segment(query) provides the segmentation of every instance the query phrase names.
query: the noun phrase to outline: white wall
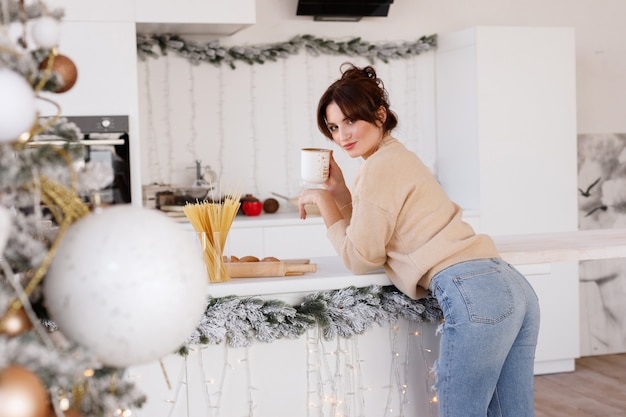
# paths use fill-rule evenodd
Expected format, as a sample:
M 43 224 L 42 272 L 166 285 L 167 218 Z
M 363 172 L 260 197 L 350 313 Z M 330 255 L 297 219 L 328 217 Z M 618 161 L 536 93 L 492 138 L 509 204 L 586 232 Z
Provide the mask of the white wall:
M 239 62 L 236 70 L 204 64 L 192 66 L 185 60 L 172 55 L 139 63 L 139 81 L 143 183 L 160 182 L 187 185 L 193 178 L 193 162 L 198 157 L 222 174 L 222 180 L 267 199 L 271 190 L 291 195 L 299 190 L 297 150 L 304 145 L 329 145 L 317 130 L 313 119 L 317 100 L 325 87 L 339 75 L 338 65 L 349 57 L 312 57 L 304 53 L 278 62 L 252 66 Z M 223 46 L 260 44 L 285 41 L 296 35 L 308 33 L 334 39 L 345 39 L 357 36 L 371 42 L 412 41 L 423 35 L 446 33 L 478 25 L 520 26 L 564 26 L 574 28 L 576 34 L 578 123 L 578 132 L 609 132 L 626 130 L 626 96 L 618 94 L 626 89 L 626 46 L 622 41 L 620 16 L 626 15 L 626 3 L 620 0 L 594 1 L 553 0 L 549 2 L 531 0 L 521 3 L 515 0 L 395 0 L 387 18 L 365 18 L 358 23 L 314 22 L 310 17 L 295 17 L 296 0 L 257 0 L 257 23 L 229 37 L 219 38 Z M 436 138 L 434 115 L 433 53 L 416 58 L 375 64 L 390 91 L 392 108 L 400 115 L 399 138 L 420 154 L 435 172 Z M 348 180 L 352 178 L 359 162 L 344 159 Z M 204 41 L 211 38 L 198 36 L 197 40 Z M 360 64 L 365 61 L 350 59 Z
M 626 132 L 626 49 L 624 21 L 626 14 L 626 3 L 622 0 L 523 0 L 395 0 L 387 18 L 369 18 L 357 23 L 328 23 L 314 22 L 308 18 L 295 16 L 296 0 L 257 0 L 257 24 L 223 41 L 224 44 L 236 44 L 281 41 L 293 35 L 308 32 L 322 36 L 335 37 L 360 36 L 369 41 L 408 40 L 427 34 L 452 32 L 474 26 L 496 25 L 501 26 L 558 26 L 573 27 L 576 33 L 578 122 L 579 133 L 598 132 Z
M 142 136 L 142 167 L 144 183 L 154 182 L 190 186 L 194 173 L 194 160 L 199 159 L 213 168 L 225 184 L 241 188 L 243 192 L 266 198 L 273 192 L 294 196 L 299 190 L 299 149 L 303 147 L 329 147 L 338 150 L 336 154 L 349 182 L 361 160 L 351 160 L 318 131 L 315 120 L 315 106 L 325 88 L 338 77 L 340 65 L 347 57 L 328 56 L 312 57 L 302 53 L 280 62 L 254 66 L 239 62 L 236 70 L 208 65 L 193 66 L 183 59 L 172 56 L 138 63 Z M 391 94 L 392 105 L 400 117 L 399 136 L 432 166 L 435 159 L 435 139 L 433 111 L 433 66 L 434 54 L 429 54 L 378 68 Z M 423 78 L 416 73 L 422 68 L 426 74 Z M 360 59 L 355 61 L 361 65 L 368 63 Z M 416 109 L 421 105 L 425 105 L 424 112 Z M 425 80 L 424 87 L 419 82 Z

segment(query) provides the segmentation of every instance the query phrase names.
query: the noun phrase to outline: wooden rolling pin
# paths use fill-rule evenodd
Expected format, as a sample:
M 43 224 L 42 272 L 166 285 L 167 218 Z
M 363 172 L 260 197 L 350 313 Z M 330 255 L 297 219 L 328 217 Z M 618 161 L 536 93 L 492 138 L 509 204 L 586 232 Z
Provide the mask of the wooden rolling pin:
M 302 260 L 298 263 L 293 261 L 265 262 L 234 262 L 225 264 L 227 271 L 231 278 L 277 277 L 299 275 L 309 272 L 316 272 L 316 264 L 312 264 L 307 260 Z

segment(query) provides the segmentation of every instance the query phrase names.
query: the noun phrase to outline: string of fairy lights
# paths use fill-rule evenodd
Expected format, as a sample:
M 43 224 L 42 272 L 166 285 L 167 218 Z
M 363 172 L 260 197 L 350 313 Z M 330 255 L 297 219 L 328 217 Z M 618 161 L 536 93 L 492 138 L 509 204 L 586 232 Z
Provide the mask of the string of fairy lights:
M 252 153 L 252 164 L 251 168 L 252 176 L 251 180 L 252 186 L 252 191 L 255 195 L 259 195 L 259 176 L 254 174 L 259 172 L 259 156 L 261 152 L 262 143 L 262 139 L 259 135 L 259 130 L 257 126 L 257 114 L 258 96 L 256 67 L 252 65 L 250 73 L 250 94 L 251 98 L 250 113 L 250 118 L 249 116 L 253 151 Z
M 194 161 L 198 159 L 196 144 L 198 135 L 197 128 L 197 100 L 194 93 L 196 89 L 196 78 L 194 75 L 194 66 L 188 66 L 188 79 L 189 83 L 188 94 L 190 98 L 190 116 L 189 120 L 190 132 L 189 141 L 186 148 L 192 160 Z
M 169 58 L 164 59 L 165 64 L 164 79 L 162 85 L 165 109 L 166 120 L 165 127 L 165 133 L 167 149 L 167 178 L 167 183 L 171 183 L 173 178 L 174 162 L 175 157 L 174 152 L 175 146 L 174 138 L 172 134 L 171 118 L 172 112 L 172 107 L 173 103 L 171 99 L 170 84 L 171 86 L 171 72 L 170 70 L 171 66 Z
M 232 69 L 224 66 L 196 65 L 175 54 L 140 62 L 139 70 L 145 90 L 140 108 L 140 121 L 142 128 L 149 132 L 144 148 L 148 153 L 144 167 L 146 184 L 163 183 L 179 186 L 192 182 L 189 153 L 194 153 L 193 159 L 200 159 L 213 167 L 219 179 L 241 183 L 246 191 L 263 198 L 271 191 L 292 194 L 299 192 L 301 185 L 298 180 L 298 163 L 290 159 L 300 147 L 321 145 L 326 142 L 317 129 L 314 109 L 322 86 L 338 77 L 340 63 L 348 59 L 360 64 L 367 63 L 358 57 L 347 58 L 338 56 L 316 57 L 303 53 L 277 63 L 268 63 L 280 73 L 271 80 L 273 93 L 269 94 L 264 74 L 256 65 L 239 67 Z M 392 97 L 394 110 L 401 115 L 397 137 L 414 150 L 431 149 L 431 144 L 419 145 L 432 138 L 424 137 L 423 108 L 430 98 L 422 96 L 421 86 L 428 83 L 422 78 L 431 76 L 429 69 L 421 70 L 422 65 L 431 65 L 432 61 L 415 56 L 376 64 L 382 77 L 390 77 L 384 85 L 397 88 Z M 173 126 L 172 111 L 188 116 L 188 123 Z M 177 72 L 185 69 L 189 65 L 188 76 L 181 78 Z M 268 160 L 267 149 L 273 149 L 272 160 Z M 432 162 L 432 155 L 424 155 L 426 162 Z M 267 189 L 271 179 L 273 189 Z M 273 125 L 268 119 L 276 120 Z
M 218 92 L 217 96 L 219 105 L 217 107 L 217 129 L 218 147 L 217 145 L 218 153 L 218 157 L 220 162 L 218 165 L 218 178 L 223 178 L 224 172 L 224 165 L 221 161 L 225 161 L 224 133 L 224 105 L 223 107 L 225 93 L 224 84 L 223 70 L 220 66 L 218 73 Z
M 289 155 L 293 154 L 293 144 L 291 139 L 292 135 L 289 123 L 285 123 L 283 118 L 283 123 L 281 124 L 283 131 L 282 149 L 285 149 L 285 154 Z M 288 113 L 288 109 L 291 107 L 292 103 L 291 97 L 287 88 L 282 88 L 282 113 L 285 118 Z M 294 172 L 294 162 L 292 158 L 284 158 L 286 162 L 286 172 Z M 288 60 L 282 60 L 282 69 L 283 73 L 288 73 Z M 286 175 L 283 180 L 283 189 L 289 190 L 289 181 Z
M 154 182 L 161 183 L 165 182 L 161 176 L 162 173 L 160 160 L 158 152 L 158 148 L 154 116 L 153 111 L 152 87 L 151 82 L 152 78 L 151 75 L 150 68 L 147 64 L 145 67 L 145 76 L 144 78 L 145 84 L 146 104 L 145 109 L 148 122 L 147 127 L 147 133 L 146 137 L 148 142 L 147 161 L 149 168 L 150 177 Z
M 299 349 L 306 349 L 306 375 L 297 375 L 277 362 L 274 375 L 269 375 L 264 365 L 254 361 L 258 356 L 254 345 L 236 348 L 225 343 L 217 346 L 201 346 L 191 349 L 189 356 L 179 357 L 174 368 L 177 373 L 175 383 L 161 401 L 170 404 L 168 416 L 180 415 L 186 409 L 186 415 L 197 414 L 199 401 L 190 397 L 195 395 L 193 384 L 200 380 L 204 407 L 201 413 L 208 417 L 223 417 L 233 414 L 232 403 L 238 401 L 240 414 L 252 417 L 268 412 L 262 400 L 271 390 L 280 389 L 281 384 L 268 384 L 267 381 L 282 377 L 288 386 L 297 386 L 299 378 L 306 378 L 306 399 L 301 402 L 306 405 L 306 417 L 364 417 L 374 415 L 386 417 L 403 417 L 417 415 L 428 417 L 435 417 L 437 400 L 433 388 L 434 380 L 431 372 L 437 354 L 430 347 L 424 345 L 424 323 L 402 321 L 384 328 L 388 334 L 390 358 L 389 368 L 372 378 L 372 370 L 384 369 L 380 358 L 373 356 L 380 352 L 363 352 L 361 345 L 371 346 L 368 337 L 380 337 L 380 335 L 366 333 L 348 338 L 339 337 L 331 341 L 324 340 L 319 329 L 309 329 L 302 342 L 290 351 L 281 346 L 281 355 L 296 354 Z M 289 400 L 303 393 L 284 392 L 283 404 L 278 403 L 271 405 L 277 410 L 283 410 Z M 191 372 L 200 372 L 195 378 L 189 376 Z M 417 372 L 422 367 L 426 372 Z M 429 342 L 436 344 L 436 338 Z M 169 380 L 169 374 L 163 376 Z

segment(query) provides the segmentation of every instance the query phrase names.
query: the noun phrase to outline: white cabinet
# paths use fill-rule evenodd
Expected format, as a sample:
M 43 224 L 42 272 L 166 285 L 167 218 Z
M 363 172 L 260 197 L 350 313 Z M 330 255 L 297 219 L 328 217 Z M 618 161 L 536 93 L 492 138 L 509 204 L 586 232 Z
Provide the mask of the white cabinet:
M 199 33 L 221 35 L 229 35 L 256 22 L 256 5 L 255 0 L 230 0 L 226 1 L 210 0 L 136 0 L 132 1 L 124 0 L 52 0 L 49 4 L 50 9 L 62 8 L 65 12 L 65 21 L 80 21 L 103 22 L 121 21 L 137 23 L 137 29 L 141 32 L 171 32 L 179 34 Z
M 263 242 L 263 234 L 262 229 L 256 228 L 232 228 L 229 232 L 226 247 L 224 250 L 224 254 L 228 256 L 234 256 L 238 257 L 247 256 L 256 256 L 260 258 L 265 256 L 262 249 L 264 245 Z
M 230 0 L 226 1 L 212 0 L 135 0 L 135 16 L 139 32 L 162 32 L 167 31 L 180 34 L 193 33 L 206 33 L 224 35 L 232 34 L 244 27 L 254 24 L 256 20 L 256 13 L 255 0 Z
M 267 256 L 275 256 L 279 258 L 305 258 L 329 256 L 336 256 L 336 253 L 326 235 L 326 228 L 324 224 L 317 224 L 268 228 L 264 229 L 264 250 Z M 274 253 L 278 255 L 271 255 Z
M 480 211 L 482 232 L 505 235 L 567 231 L 577 229 L 577 182 L 575 62 L 574 31 L 566 28 L 478 27 L 468 30 L 439 36 L 436 54 L 436 72 L 438 151 L 437 175 L 449 195 L 465 209 Z
M 437 122 L 438 140 L 438 178 L 452 199 L 463 207 L 480 213 L 480 231 L 493 235 L 517 235 L 577 230 L 577 159 L 574 31 L 570 28 L 478 27 L 458 32 L 439 36 L 436 57 Z M 578 262 L 544 265 L 542 272 L 532 271 L 526 273 L 539 297 L 542 310 L 542 322 L 536 364 L 539 373 L 573 370 L 575 358 L 579 356 L 578 299 Z
M 541 313 L 541 321 L 538 344 L 535 357 L 535 374 L 542 374 L 573 371 L 575 366 L 574 358 L 579 357 L 579 337 L 580 333 L 578 316 L 579 312 L 578 289 L 578 262 L 562 262 L 558 263 L 516 266 L 525 275 L 538 295 Z
M 135 28 L 133 22 L 85 22 L 63 21 L 61 27 L 60 53 L 69 57 L 77 67 L 78 77 L 75 85 L 65 93 L 46 95 L 61 105 L 64 115 L 72 116 L 93 115 L 111 115 L 116 114 L 125 115 L 137 113 L 137 96 L 136 65 L 136 51 Z M 52 113 L 44 111 L 45 115 Z
M 59 51 L 70 58 L 77 67 L 78 76 L 75 84 L 69 91 L 59 94 L 43 93 L 61 106 L 64 115 L 72 116 L 95 115 L 128 115 L 136 118 L 138 111 L 136 34 L 132 2 L 121 0 L 113 0 L 106 2 L 99 0 L 59 0 L 48 5 L 51 9 L 62 8 L 66 14 L 61 22 Z M 41 108 L 42 115 L 50 115 L 55 113 L 56 109 L 50 106 Z
M 307 258 L 337 255 L 326 235 L 326 228 L 320 218 L 304 221 L 293 222 L 287 221 L 278 221 L 273 224 L 262 223 L 258 226 L 254 221 L 244 222 L 240 224 L 235 224 L 229 233 L 227 247 L 229 254 L 240 257 L 250 255 L 261 257 L 271 256 L 281 259 Z
M 321 217 L 311 217 L 303 221 L 297 218 L 297 213 L 284 213 L 286 214 L 268 215 L 268 220 L 263 220 L 263 216 L 257 220 L 252 218 L 238 217 L 229 232 L 226 251 L 230 254 L 238 257 L 250 255 L 261 257 L 272 256 L 281 259 L 308 258 L 332 256 L 338 255 L 327 237 L 327 229 Z M 475 230 L 479 230 L 480 220 L 477 213 L 469 212 L 464 214 L 464 220 L 473 226 Z
M 51 10 L 58 8 L 63 8 L 65 13 L 64 18 L 65 21 L 121 21 L 134 22 L 134 5 L 132 1 L 124 0 L 50 0 L 48 5 Z

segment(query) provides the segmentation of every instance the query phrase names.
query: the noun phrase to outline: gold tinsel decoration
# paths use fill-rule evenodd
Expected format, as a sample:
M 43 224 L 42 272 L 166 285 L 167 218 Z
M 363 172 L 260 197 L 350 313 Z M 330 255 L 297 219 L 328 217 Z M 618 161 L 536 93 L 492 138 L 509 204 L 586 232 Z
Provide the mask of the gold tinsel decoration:
M 90 213 L 88 206 L 82 201 L 75 191 L 77 182 L 76 173 L 71 167 L 71 160 L 67 152 L 59 148 L 54 148 L 67 162 L 72 175 L 72 190 L 63 185 L 44 176 L 38 177 L 38 184 L 33 183 L 31 186 L 33 192 L 39 191 L 42 203 L 49 208 L 59 226 L 58 231 L 46 256 L 24 289 L 24 296 L 29 297 L 44 277 L 54 257 L 63 237 L 70 225 L 74 222 Z M 19 298 L 12 301 L 8 310 L 0 319 L 0 330 L 4 329 L 6 320 L 22 308 L 23 304 Z

